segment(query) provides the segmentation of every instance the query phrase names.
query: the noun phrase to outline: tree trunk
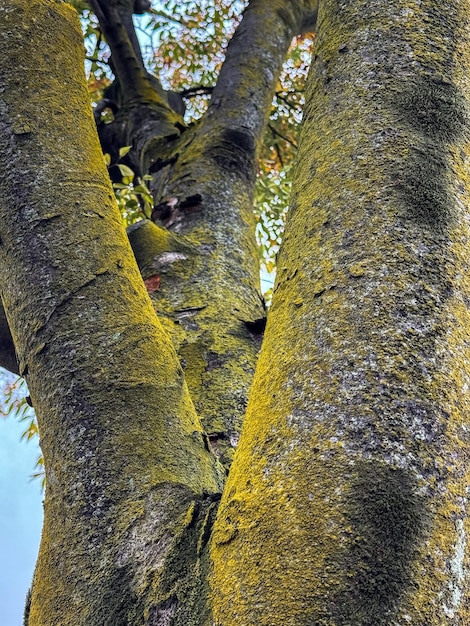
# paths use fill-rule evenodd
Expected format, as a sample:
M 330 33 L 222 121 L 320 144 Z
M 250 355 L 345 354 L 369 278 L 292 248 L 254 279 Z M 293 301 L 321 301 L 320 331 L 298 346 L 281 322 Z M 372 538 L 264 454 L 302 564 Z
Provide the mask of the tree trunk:
M 8 321 L 0 348 L 26 378 L 38 418 L 47 475 L 44 526 L 39 557 L 25 619 L 28 626 L 97 624 L 210 625 L 211 617 L 207 596 L 208 542 L 224 476 L 196 414 L 178 358 L 151 305 L 121 223 L 97 138 L 84 82 L 81 28 L 67 4 L 50 0 L 11 0 L 1 6 L 0 156 L 4 175 L 0 182 L 0 244 L 2 299 Z M 238 436 L 257 353 L 264 310 L 258 291 L 259 282 L 251 209 L 259 144 L 282 61 L 293 35 L 315 19 L 317 0 L 278 0 L 265 10 L 259 0 L 254 0 L 244 19 L 244 44 L 235 41 L 226 57 L 232 64 L 232 92 L 217 99 L 211 121 L 189 130 L 182 128 L 136 64 L 124 64 L 129 95 L 129 127 L 124 135 L 138 152 L 166 144 L 172 167 L 164 172 L 160 199 L 171 211 L 161 221 L 174 232 L 145 222 L 130 234 L 149 292 L 162 285 L 154 300 L 185 368 L 193 396 L 214 438 L 226 440 L 218 449 L 227 465 Z M 249 126 L 240 131 L 244 116 L 235 119 L 231 110 L 236 99 L 251 104 Z M 247 44 L 253 44 L 266 65 L 259 88 L 245 77 L 260 69 L 258 56 L 247 54 Z M 132 60 L 132 41 L 120 41 L 123 56 Z M 158 174 L 160 164 L 144 153 L 137 162 L 149 162 Z M 264 38 L 263 24 L 271 27 L 272 42 Z M 110 1 L 105 8 L 124 3 Z M 184 154 L 172 154 L 177 145 Z
M 153 125 L 148 122 L 149 116 L 134 111 L 139 102 L 138 94 L 128 94 L 131 139 L 122 139 L 122 145 L 130 145 L 138 134 L 137 163 L 145 162 L 154 177 L 152 187 L 157 205 L 151 217 L 159 226 L 142 225 L 131 231 L 130 236 L 144 278 L 157 281 L 160 286 L 151 295 L 164 327 L 169 333 L 182 363 L 192 399 L 213 447 L 228 470 L 238 440 L 265 322 L 265 310 L 259 287 L 259 264 L 254 233 L 253 198 L 259 151 L 271 104 L 283 62 L 293 37 L 315 22 L 318 0 L 277 0 L 267 3 L 262 0 L 251 0 L 235 35 L 230 42 L 207 112 L 201 120 L 190 128 L 173 127 L 171 136 L 160 130 L 161 111 Z M 138 76 L 125 82 L 136 91 L 142 82 Z M 140 100 L 150 103 L 143 85 Z M 113 58 L 121 53 L 112 46 Z
M 317 17 L 316 0 L 252 0 L 229 50 L 207 115 L 195 128 L 184 129 L 145 77 L 129 36 L 122 45 L 128 86 L 143 93 L 128 94 L 138 163 L 148 163 L 160 183 L 156 215 L 167 229 L 145 222 L 130 231 L 134 251 L 149 289 L 166 330 L 156 317 L 121 224 L 95 132 L 83 78 L 80 26 L 67 4 L 52 0 L 7 0 L 0 6 L 0 268 L 1 294 L 11 335 L 3 338 L 0 349 L 10 352 L 12 339 L 37 412 L 48 478 L 43 535 L 26 625 L 199 626 L 464 626 L 470 622 L 467 571 L 469 451 L 467 426 L 470 346 L 469 221 L 470 0 L 322 0 L 295 184 L 270 317 L 246 421 L 212 537 L 210 533 L 224 477 L 193 406 L 193 398 L 227 466 L 238 435 L 255 360 L 263 308 L 258 295 L 250 206 L 259 144 L 282 59 L 292 36 Z M 131 0 L 94 1 L 110 21 L 116 5 L 131 12 Z
M 176 353 L 156 317 L 124 231 L 97 138 L 84 79 L 81 29 L 75 14 L 66 3 L 18 0 L 2 5 L 0 17 L 10 63 L 2 63 L 0 115 L 0 150 L 3 175 L 0 184 L 0 246 L 2 297 L 18 355 L 21 373 L 26 376 L 38 419 L 47 474 L 44 525 L 27 626 L 166 624 L 189 624 L 188 615 L 198 615 L 198 624 L 206 623 L 205 590 L 205 547 L 213 509 L 222 485 L 222 474 L 196 416 Z M 22 98 L 17 93 L 18 75 L 24 80 Z M 49 36 L 52 23 L 57 36 Z
M 470 348 L 469 216 L 470 1 L 321 0 L 315 54 L 311 70 L 297 172 L 268 325 L 241 438 L 224 493 L 212 540 L 214 617 L 217 626 L 247 625 L 324 626 L 437 626 L 470 624 L 468 569 L 469 402 Z

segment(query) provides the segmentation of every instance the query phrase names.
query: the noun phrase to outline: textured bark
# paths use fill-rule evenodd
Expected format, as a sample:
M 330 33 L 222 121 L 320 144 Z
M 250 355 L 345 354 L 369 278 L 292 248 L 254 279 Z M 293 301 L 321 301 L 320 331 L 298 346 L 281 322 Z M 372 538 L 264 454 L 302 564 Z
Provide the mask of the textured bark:
M 469 623 L 468 530 L 469 439 L 467 426 L 470 346 L 469 220 L 470 0 L 396 0 L 322 0 L 295 186 L 269 322 L 242 439 L 226 487 L 215 532 L 210 536 L 223 476 L 194 409 L 186 382 L 226 465 L 239 431 L 259 339 L 263 309 L 257 289 L 257 267 L 250 212 L 257 152 L 280 65 L 291 36 L 317 19 L 317 2 L 252 0 L 230 48 L 208 111 L 201 123 L 169 140 L 165 128 L 153 138 L 142 125 L 137 148 L 151 161 L 159 204 L 153 218 L 130 229 L 134 256 L 123 231 L 94 130 L 82 73 L 80 27 L 66 4 L 53 0 L 9 0 L 0 6 L 0 290 L 18 359 L 37 411 L 48 478 L 44 529 L 27 626 L 67 625 L 248 626 L 463 626 Z M 151 107 L 156 135 L 169 110 L 150 94 L 129 124 L 134 131 Z M 137 59 L 128 79 L 134 91 L 144 88 Z M 156 317 L 135 264 L 135 256 L 162 323 Z M 98 6 L 131 8 L 126 0 Z M 129 40 L 123 54 L 136 55 Z
M 204 561 L 205 541 L 220 488 L 222 474 L 195 413 L 176 354 L 155 315 L 124 232 L 96 134 L 83 73 L 83 49 L 80 26 L 73 10 L 63 2 L 11 0 L 0 6 L 0 38 L 3 55 L 0 87 L 0 157 L 3 174 L 0 184 L 0 255 L 1 295 L 17 350 L 21 373 L 26 377 L 38 419 L 47 474 L 45 519 L 27 626 L 162 624 L 189 624 L 188 614 L 197 616 L 192 623 L 206 624 Z
M 214 620 L 217 625 L 354 626 L 461 626 L 470 622 L 468 532 L 470 340 L 469 217 L 470 2 L 455 0 L 444 3 L 427 0 L 322 0 L 319 11 L 314 61 L 312 66 L 295 184 L 271 311 L 244 428 L 219 511 L 212 542 Z
M 172 338 L 185 370 L 186 378 L 198 413 L 214 447 L 228 468 L 240 432 L 265 321 L 265 311 L 259 288 L 259 264 L 254 235 L 253 196 L 259 149 L 282 64 L 292 38 L 315 19 L 317 1 L 293 2 L 283 0 L 267 3 L 254 0 L 250 4 L 234 37 L 231 41 L 206 115 L 196 127 L 185 131 L 169 148 L 155 140 L 158 158 L 150 168 L 158 177 L 158 206 L 152 218 L 172 232 L 170 237 L 161 229 L 155 251 L 147 238 L 148 249 L 145 255 L 145 267 L 140 263 L 145 279 L 155 275 L 160 277 L 160 287 L 152 294 L 156 308 Z M 131 236 L 133 246 L 143 248 L 136 242 L 142 233 L 139 227 Z

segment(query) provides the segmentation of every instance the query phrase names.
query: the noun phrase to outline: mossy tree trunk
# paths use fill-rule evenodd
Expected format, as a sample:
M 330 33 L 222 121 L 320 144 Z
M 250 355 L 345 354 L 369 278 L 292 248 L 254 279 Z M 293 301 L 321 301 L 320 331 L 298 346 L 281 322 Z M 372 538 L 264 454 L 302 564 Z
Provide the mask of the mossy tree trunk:
M 258 146 L 282 59 L 292 36 L 316 20 L 317 1 L 252 0 L 230 48 L 208 111 L 198 126 L 186 129 L 161 88 L 145 74 L 133 37 L 115 35 L 128 27 L 134 2 L 93 0 L 125 90 L 117 120 L 134 166 L 154 172 L 158 226 L 146 221 L 128 234 L 144 280 L 160 287 L 149 300 L 119 219 L 97 140 L 83 79 L 80 28 L 70 8 L 57 0 L 9 0 L 0 6 L 0 219 L 1 294 L 9 326 L 0 343 L 0 356 L 15 370 L 11 339 L 37 411 L 48 478 L 43 536 L 27 619 L 28 626 L 70 625 L 325 626 L 457 626 L 469 622 L 467 536 L 469 333 L 468 203 L 470 26 L 470 0 L 371 0 L 322 0 L 295 186 L 270 319 L 244 429 L 213 536 L 210 532 L 225 474 L 207 442 L 206 429 L 226 467 L 239 433 L 259 341 L 260 300 L 250 210 Z
M 207 543 L 225 472 L 210 447 L 206 431 L 227 468 L 239 433 L 259 345 L 264 308 L 260 295 L 251 208 L 259 145 L 280 68 L 291 39 L 316 18 L 316 0 L 278 1 L 267 7 L 254 0 L 227 55 L 227 67 L 221 73 L 215 103 L 199 126 L 187 130 L 180 116 L 171 109 L 160 86 L 147 76 L 128 30 L 134 2 L 93 2 L 110 46 L 123 95 L 113 131 L 118 145 L 132 145 L 133 166 L 155 172 L 156 225 L 144 221 L 129 233 L 143 278 L 161 287 L 150 302 L 122 227 L 98 142 L 84 82 L 82 42 L 78 20 L 67 4 L 54 0 L 11 0 L 0 7 L 1 66 L 0 89 L 1 161 L 3 174 L 0 185 L 2 301 L 7 317 L 0 319 L 2 363 L 26 377 L 38 418 L 47 476 L 44 531 L 26 620 L 28 624 L 210 624 L 207 596 Z M 250 105 L 249 115 L 239 112 Z
M 468 493 L 470 462 L 469 450 L 470 314 L 469 220 L 470 1 L 394 0 L 321 0 L 296 176 L 273 300 L 244 427 L 219 510 L 212 543 L 215 623 L 219 626 L 246 625 L 321 626 L 456 626 L 470 623 Z
M 187 625 L 187 614 L 201 615 L 200 624 L 205 620 L 204 538 L 222 483 L 222 471 L 210 448 L 191 401 L 178 358 L 151 305 L 121 221 L 96 134 L 82 68 L 82 35 L 76 15 L 69 5 L 59 2 L 5 2 L 0 9 L 2 50 L 8 50 L 9 65 L 2 64 L 0 95 L 0 149 L 3 174 L 0 184 L 0 240 L 2 298 L 9 321 L 22 375 L 26 377 L 38 419 L 47 473 L 44 526 L 27 621 L 29 625 L 127 624 L 160 623 L 169 616 Z M 22 78 L 20 99 L 17 88 L 19 74 Z

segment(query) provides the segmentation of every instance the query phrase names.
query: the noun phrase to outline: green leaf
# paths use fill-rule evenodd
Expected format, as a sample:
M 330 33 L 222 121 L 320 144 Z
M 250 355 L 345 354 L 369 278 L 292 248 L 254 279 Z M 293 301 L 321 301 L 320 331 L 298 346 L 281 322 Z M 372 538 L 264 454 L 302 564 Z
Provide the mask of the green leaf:
M 124 146 L 119 149 L 119 157 L 121 158 L 125 156 L 131 149 L 132 146 Z
M 129 167 L 123 164 L 117 164 L 118 169 L 119 167 L 120 172 L 123 177 L 128 177 L 132 180 L 134 178 L 134 174 L 133 170 Z

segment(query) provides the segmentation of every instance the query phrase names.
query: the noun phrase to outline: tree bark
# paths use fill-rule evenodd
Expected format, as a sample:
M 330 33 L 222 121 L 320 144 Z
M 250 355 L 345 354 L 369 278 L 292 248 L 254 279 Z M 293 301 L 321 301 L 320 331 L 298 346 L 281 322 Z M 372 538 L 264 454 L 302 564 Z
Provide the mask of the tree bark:
M 322 0 L 293 194 L 271 310 L 244 427 L 220 507 L 212 541 L 214 618 L 216 625 L 353 626 L 454 626 L 470 623 L 468 560 L 469 409 L 470 357 L 469 207 L 470 9 L 469 1 Z
M 68 625 L 323 626 L 462 626 L 470 621 L 467 548 L 469 463 L 468 400 L 470 343 L 469 222 L 470 0 L 396 0 L 322 0 L 295 185 L 270 318 L 248 413 L 208 553 L 209 539 L 223 478 L 193 406 L 178 358 L 150 303 L 120 221 L 95 132 L 83 78 L 80 26 L 66 4 L 51 0 L 9 0 L 0 6 L 0 162 L 0 291 L 19 362 L 37 411 L 48 477 L 44 529 L 27 620 L 28 626 Z M 317 2 L 252 1 L 230 50 L 208 114 L 198 127 L 181 133 L 162 162 L 159 219 L 168 229 L 145 222 L 131 230 L 135 255 L 158 310 L 182 360 L 191 390 L 215 436 L 236 439 L 257 350 L 256 325 L 260 311 L 250 210 L 257 151 L 278 69 L 290 36 L 316 18 Z M 253 71 L 265 78 L 254 91 L 249 79 Z M 269 73 L 257 60 L 264 55 Z
M 81 28 L 75 13 L 65 2 L 13 0 L 1 4 L 0 17 L 2 49 L 0 93 L 0 157 L 3 174 L 0 184 L 0 257 L 1 295 L 18 355 L 20 373 L 25 376 L 37 414 L 47 475 L 44 527 L 28 613 L 28 626 L 162 624 L 189 624 L 188 615 L 197 615 L 196 624 L 208 624 L 205 602 L 206 537 L 222 482 L 222 474 L 195 413 L 178 359 L 152 308 L 128 242 L 114 198 L 95 129 L 84 78 Z
M 259 151 L 277 81 L 292 38 L 315 21 L 317 0 L 264 2 L 253 0 L 248 7 L 234 37 L 231 41 L 207 112 L 199 124 L 186 131 L 167 148 L 156 137 L 154 165 L 149 169 L 160 176 L 157 208 L 152 218 L 159 224 L 154 229 L 154 244 L 150 244 L 149 228 L 137 228 L 131 235 L 132 246 L 140 249 L 140 266 L 146 279 L 158 274 L 160 280 L 159 287 L 152 295 L 155 305 L 183 363 L 190 392 L 205 429 L 225 466 L 229 467 L 239 436 L 264 328 L 266 314 L 259 287 L 259 263 L 254 234 L 253 197 Z M 138 241 L 141 236 L 148 247 L 146 254 Z

